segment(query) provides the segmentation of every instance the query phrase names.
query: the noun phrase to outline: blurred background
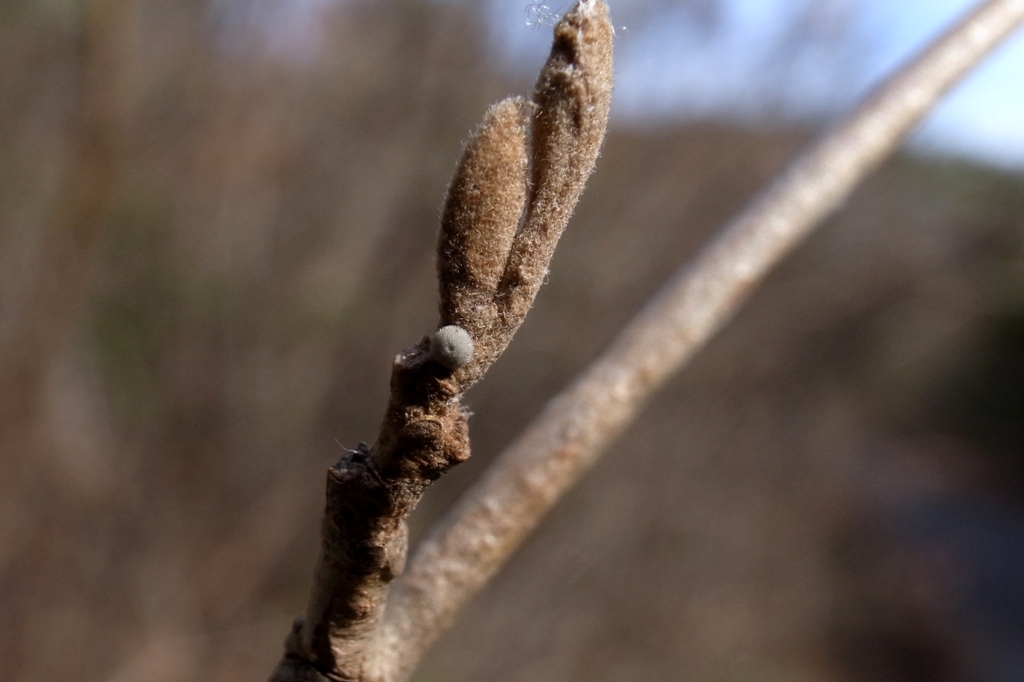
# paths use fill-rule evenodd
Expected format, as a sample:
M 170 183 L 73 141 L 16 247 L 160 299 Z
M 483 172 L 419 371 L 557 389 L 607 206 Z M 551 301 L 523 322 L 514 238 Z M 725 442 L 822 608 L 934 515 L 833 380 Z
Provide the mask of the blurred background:
M 1 0 L 0 22 L 0 665 L 10 682 L 61 679 L 110 682 L 266 679 L 293 618 L 303 610 L 315 559 L 324 470 L 348 447 L 375 438 L 393 356 L 436 324 L 433 250 L 439 206 L 464 139 L 492 100 L 529 90 L 562 6 L 493 0 Z M 659 395 L 636 425 L 553 514 L 424 662 L 416 681 L 642 680 L 1024 681 L 1024 49 L 1019 38 L 938 109 L 919 134 L 774 274 L 742 314 Z M 765 182 L 885 73 L 970 5 L 969 1 L 635 0 L 611 4 L 617 32 L 617 97 L 606 148 L 534 310 L 508 352 L 470 396 L 474 457 L 431 489 L 412 521 L 418 539 L 547 400 L 588 364 L 653 291 Z

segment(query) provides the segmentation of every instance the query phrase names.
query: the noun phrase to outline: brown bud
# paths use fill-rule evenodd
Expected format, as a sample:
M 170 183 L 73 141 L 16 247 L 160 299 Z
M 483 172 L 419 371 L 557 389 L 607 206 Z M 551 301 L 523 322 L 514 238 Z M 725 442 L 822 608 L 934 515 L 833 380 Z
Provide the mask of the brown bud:
M 507 99 L 491 107 L 466 147 L 449 189 L 443 212 L 438 249 L 438 267 L 442 324 L 457 324 L 475 331 L 474 318 L 480 303 L 492 300 L 502 275 L 525 206 L 527 178 L 526 132 L 531 106 L 522 99 Z

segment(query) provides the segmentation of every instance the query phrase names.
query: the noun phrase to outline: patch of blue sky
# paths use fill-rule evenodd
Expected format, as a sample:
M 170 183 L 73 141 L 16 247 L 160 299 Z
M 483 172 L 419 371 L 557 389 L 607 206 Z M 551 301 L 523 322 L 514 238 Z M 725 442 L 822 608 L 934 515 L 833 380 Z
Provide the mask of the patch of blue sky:
M 1000 166 L 1024 168 L 1024 35 L 1020 31 L 1013 36 L 948 95 L 929 116 L 914 137 L 913 144 L 921 149 L 977 158 Z M 882 43 L 868 66 L 867 76 L 873 83 L 919 50 L 925 43 L 970 9 L 975 3 L 965 0 L 913 0 L 899 3 L 871 2 L 868 8 L 887 29 L 888 39 Z
M 616 91 L 613 101 L 613 121 L 623 124 L 641 124 L 702 118 L 722 118 L 740 121 L 802 120 L 820 126 L 838 118 L 880 81 L 976 4 L 975 0 L 723 0 L 714 32 L 705 31 L 682 6 L 662 3 L 659 17 L 634 28 L 617 22 Z M 911 145 L 922 151 L 963 155 L 999 165 L 1024 169 L 1024 35 L 1017 35 L 962 83 L 930 114 L 911 140 Z M 536 72 L 547 53 L 553 20 L 570 6 L 570 0 L 543 3 L 491 0 L 486 4 L 497 63 L 512 64 L 525 75 Z M 316 12 L 344 0 L 252 0 L 241 5 L 262 8 L 275 44 L 304 45 L 315 51 Z M 811 10 L 812 22 L 793 27 L 793 12 Z M 613 15 L 628 13 L 628 0 L 610 0 Z M 218 0 L 229 7 L 237 0 Z
M 726 0 L 713 36 L 689 19 L 685 11 L 668 9 L 664 16 L 636 31 L 617 24 L 617 81 L 612 113 L 621 124 L 702 118 L 723 118 L 741 121 L 804 120 L 823 125 L 840 116 L 884 78 L 977 3 L 970 0 L 818 0 L 817 8 L 811 0 Z M 1008 167 L 1024 168 L 1024 36 L 1018 35 L 975 71 L 933 111 L 912 138 L 911 145 L 922 151 L 961 155 Z M 540 62 L 550 30 L 524 18 L 532 4 L 493 2 L 490 11 L 499 36 L 504 59 L 517 64 Z M 806 44 L 799 46 L 800 34 L 791 34 L 793 10 L 821 9 Z M 569 3 L 543 5 L 554 14 L 566 8 Z

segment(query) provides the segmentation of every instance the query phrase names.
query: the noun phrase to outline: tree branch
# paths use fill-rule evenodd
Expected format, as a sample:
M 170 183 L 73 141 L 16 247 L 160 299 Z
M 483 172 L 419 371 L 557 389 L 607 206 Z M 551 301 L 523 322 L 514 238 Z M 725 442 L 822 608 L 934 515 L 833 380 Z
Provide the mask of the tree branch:
M 550 402 L 530 427 L 513 442 L 421 547 L 409 570 L 392 588 L 382 626 L 383 645 L 399 653 L 385 679 L 404 680 L 426 650 L 449 626 L 458 611 L 490 578 L 555 503 L 635 417 L 648 398 L 730 319 L 758 281 L 827 215 L 843 203 L 860 180 L 890 154 L 936 100 L 1024 20 L 1024 0 L 990 0 L 981 5 L 878 88 L 849 117 L 798 158 L 784 174 L 751 202 L 694 261 L 679 271 L 576 382 Z

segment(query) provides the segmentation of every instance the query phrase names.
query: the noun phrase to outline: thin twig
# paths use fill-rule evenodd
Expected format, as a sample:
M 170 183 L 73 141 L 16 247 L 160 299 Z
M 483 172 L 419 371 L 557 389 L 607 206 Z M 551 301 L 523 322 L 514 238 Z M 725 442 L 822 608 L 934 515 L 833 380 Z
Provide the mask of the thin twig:
M 883 84 L 842 123 L 816 143 L 777 180 L 752 201 L 690 265 L 681 269 L 578 380 L 550 403 L 527 430 L 506 449 L 486 475 L 466 496 L 423 544 L 406 574 L 393 584 L 383 623 L 385 645 L 400 653 L 386 679 L 404 680 L 429 646 L 446 630 L 464 603 L 482 587 L 564 493 L 632 421 L 652 393 L 674 373 L 734 314 L 759 280 L 827 215 L 843 203 L 860 180 L 887 156 L 942 95 L 1024 20 L 1024 0 L 990 0 L 977 8 Z
M 407 544 L 406 518 L 431 483 L 470 455 L 467 415 L 460 398 L 504 350 L 527 314 L 543 281 L 551 256 L 595 163 L 605 133 L 612 87 L 612 29 L 604 0 L 579 0 L 555 27 L 552 51 L 540 74 L 531 102 L 511 98 L 492 107 L 465 149 L 448 193 L 438 241 L 439 329 L 398 355 L 393 366 L 390 398 L 376 441 L 345 454 L 327 473 L 326 507 L 322 522 L 321 550 L 305 615 L 296 619 L 285 643 L 285 654 L 270 678 L 275 682 L 391 682 L 395 657 L 405 653 L 381 644 L 379 627 L 390 584 L 403 569 Z

